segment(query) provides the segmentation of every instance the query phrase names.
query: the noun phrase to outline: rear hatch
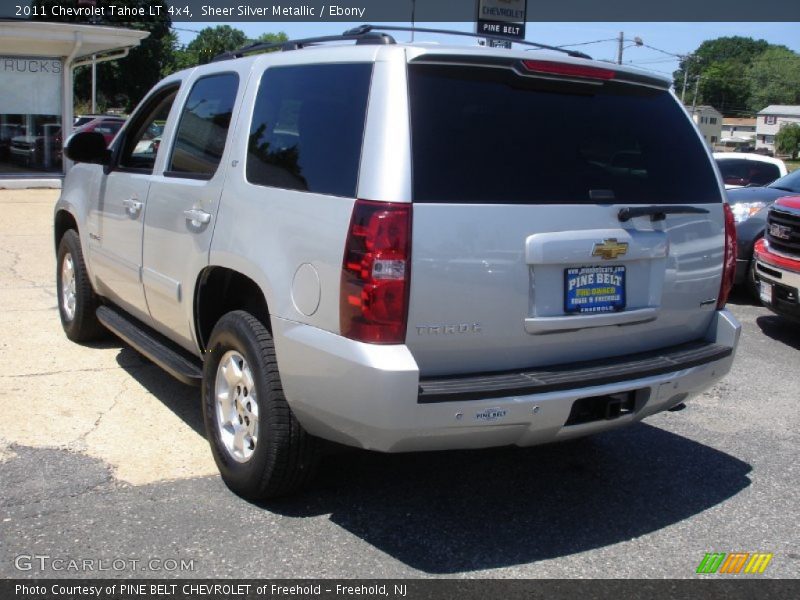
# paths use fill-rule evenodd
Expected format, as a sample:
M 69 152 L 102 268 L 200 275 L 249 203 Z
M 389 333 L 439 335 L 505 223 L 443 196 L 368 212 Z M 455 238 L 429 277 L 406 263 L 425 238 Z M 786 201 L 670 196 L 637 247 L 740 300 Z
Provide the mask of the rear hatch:
M 465 64 L 465 57 L 423 56 L 409 63 L 413 183 L 413 228 L 407 343 L 425 376 L 494 371 L 566 363 L 640 353 L 701 339 L 709 326 L 720 289 L 724 250 L 724 220 L 721 189 L 710 156 L 689 118 L 663 82 L 605 68 L 514 59 L 493 59 L 492 64 Z

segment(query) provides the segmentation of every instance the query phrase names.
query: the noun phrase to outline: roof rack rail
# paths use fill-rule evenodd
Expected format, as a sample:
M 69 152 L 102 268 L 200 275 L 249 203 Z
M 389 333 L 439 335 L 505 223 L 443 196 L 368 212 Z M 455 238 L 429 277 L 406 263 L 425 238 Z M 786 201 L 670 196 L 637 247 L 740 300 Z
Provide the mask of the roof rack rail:
M 243 47 L 237 50 L 221 53 L 213 58 L 211 62 L 240 58 L 248 54 L 275 49 L 286 51 L 297 50 L 304 47 L 326 42 L 341 41 L 354 41 L 358 44 L 368 44 L 387 45 L 396 43 L 393 37 L 384 33 L 374 33 L 366 31 L 362 33 L 343 32 L 344 34 L 313 37 L 279 42 L 257 42 Z
M 539 43 L 522 40 L 510 40 L 507 38 L 499 36 L 488 35 L 484 33 L 476 33 L 456 31 L 440 29 L 385 25 L 378 25 L 364 24 L 344 32 L 343 36 L 357 36 L 369 34 L 376 31 L 402 31 L 426 33 L 433 33 L 467 37 L 493 39 L 505 41 L 511 41 L 518 44 L 530 46 L 540 49 L 545 49 L 563 53 L 576 58 L 592 59 L 592 57 L 582 52 Z

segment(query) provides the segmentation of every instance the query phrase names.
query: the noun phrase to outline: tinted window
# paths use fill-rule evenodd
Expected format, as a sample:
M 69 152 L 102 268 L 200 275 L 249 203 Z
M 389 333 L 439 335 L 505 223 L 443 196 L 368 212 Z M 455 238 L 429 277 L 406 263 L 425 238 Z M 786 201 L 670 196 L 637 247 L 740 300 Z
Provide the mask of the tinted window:
M 724 183 L 731 185 L 746 186 L 751 184 L 760 185 L 765 185 L 780 177 L 780 171 L 777 165 L 768 163 L 743 159 L 717 159 L 717 163 L 719 167 Z
M 238 86 L 238 76 L 232 72 L 200 78 L 194 85 L 182 111 L 169 166 L 167 170 L 171 175 L 211 177 L 216 171 L 224 150 Z
M 146 105 L 132 117 L 126 131 L 118 162 L 120 167 L 140 171 L 152 172 L 160 142 L 160 138 L 153 138 L 150 132 L 154 123 L 165 123 L 178 91 L 180 84 L 172 84 L 154 93 Z
M 577 84 L 522 77 L 505 70 L 414 65 L 409 68 L 411 102 L 414 200 L 418 202 L 519 203 L 597 203 L 590 196 L 612 203 L 708 203 L 721 201 L 716 177 L 703 144 L 678 104 L 667 91 L 610 82 L 600 85 Z
M 255 105 L 248 147 L 247 180 L 255 184 L 350 197 L 355 196 L 372 65 L 359 63 L 270 68 L 263 74 Z

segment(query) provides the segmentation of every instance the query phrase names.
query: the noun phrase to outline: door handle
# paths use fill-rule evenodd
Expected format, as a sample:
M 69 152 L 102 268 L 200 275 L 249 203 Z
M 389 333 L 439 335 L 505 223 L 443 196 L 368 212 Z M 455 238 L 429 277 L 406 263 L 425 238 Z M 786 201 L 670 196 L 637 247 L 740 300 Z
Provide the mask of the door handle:
M 186 220 L 190 221 L 193 226 L 198 227 L 202 224 L 208 224 L 211 218 L 211 214 L 207 212 L 196 208 L 195 208 L 184 211 L 184 213 Z
M 135 217 L 137 216 L 142 207 L 142 202 L 137 200 L 134 198 L 123 199 L 122 204 L 130 216 Z

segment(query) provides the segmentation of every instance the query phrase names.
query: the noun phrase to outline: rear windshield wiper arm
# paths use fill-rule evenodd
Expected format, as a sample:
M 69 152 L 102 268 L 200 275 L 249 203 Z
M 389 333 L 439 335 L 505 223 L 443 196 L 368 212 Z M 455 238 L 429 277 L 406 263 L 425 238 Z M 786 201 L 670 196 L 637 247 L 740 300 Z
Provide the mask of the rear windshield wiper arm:
M 619 221 L 624 222 L 636 217 L 645 216 L 650 216 L 652 222 L 664 220 L 667 214 L 706 214 L 710 212 L 706 209 L 693 206 L 679 205 L 669 205 L 667 206 L 648 206 L 624 207 L 619 210 L 618 217 Z

